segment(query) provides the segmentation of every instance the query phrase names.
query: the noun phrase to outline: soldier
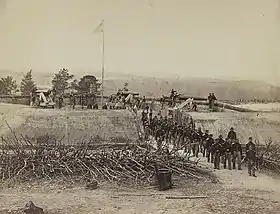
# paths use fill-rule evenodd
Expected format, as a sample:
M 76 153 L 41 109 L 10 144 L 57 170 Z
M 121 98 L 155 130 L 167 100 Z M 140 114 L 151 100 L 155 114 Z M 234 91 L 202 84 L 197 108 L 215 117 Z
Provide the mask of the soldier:
M 177 143 L 178 141 L 177 145 L 178 147 L 181 146 L 181 142 L 183 139 L 183 130 L 184 132 L 183 127 L 182 125 L 177 125 Z
M 226 163 L 228 163 L 228 169 L 231 170 L 231 166 L 232 158 L 231 159 L 232 151 L 232 147 L 230 143 L 228 138 L 227 137 L 223 146 L 223 149 L 225 153 L 225 158 L 223 163 L 224 165 L 224 169 L 226 169 Z
M 209 130 L 206 130 L 204 134 L 202 139 L 203 143 L 203 151 L 202 152 L 204 158 L 206 154 L 206 149 L 205 148 L 207 139 L 209 138 Z
M 214 93 L 211 94 L 212 98 L 213 101 L 217 100 L 217 99 Z
M 144 130 L 145 136 L 145 140 L 148 140 L 150 132 L 149 128 L 149 124 L 148 120 L 144 120 L 143 123 Z
M 158 119 L 156 115 L 152 120 L 151 127 L 152 135 L 155 137 L 157 125 L 158 123 Z
M 150 124 L 152 122 L 153 114 L 153 112 L 151 108 L 150 109 L 149 116 Z
M 233 165 L 233 169 L 237 168 L 236 167 L 236 160 L 238 165 L 238 170 L 241 170 L 241 165 L 242 149 L 241 144 L 240 144 L 238 139 L 237 139 L 233 141 L 234 143 L 232 145 L 232 151 Z
M 192 147 L 193 155 L 196 157 L 198 157 L 199 149 L 199 136 L 197 130 L 194 130 L 192 134 Z
M 210 159 L 212 164 L 214 161 L 213 156 L 211 152 L 211 148 L 214 143 L 213 135 L 211 134 L 210 133 L 208 140 L 207 138 L 205 146 L 206 152 L 207 161 L 210 162 Z
M 208 98 L 207 97 L 209 104 L 209 110 L 212 110 L 212 97 L 211 93 L 209 93 Z
M 230 143 L 232 143 L 237 139 L 236 132 L 235 132 L 233 127 L 231 127 L 227 137 L 229 139 Z
M 197 131 L 199 143 L 199 152 L 201 152 L 202 154 L 203 150 L 203 135 L 204 135 L 202 131 L 201 132 L 201 127 L 199 127 Z
M 215 141 L 213 145 L 212 144 L 211 153 L 213 154 L 214 158 L 214 169 L 218 169 L 219 171 L 220 167 L 220 159 L 222 147 L 219 141 L 219 139 L 218 139 L 216 140 Z
M 219 135 L 218 139 L 217 140 L 220 145 L 221 145 L 220 156 L 221 163 L 224 163 L 225 158 L 225 154 L 224 145 L 225 141 L 222 136 L 223 135 Z
M 146 104 L 146 97 L 144 95 L 143 97 L 140 105 L 142 109 Z
M 252 176 L 256 177 L 255 173 L 256 169 L 255 167 L 256 165 L 256 146 L 252 141 L 252 137 L 249 137 L 249 141 L 246 145 L 246 155 L 248 162 L 248 172 L 249 176 L 250 176 L 254 175 Z

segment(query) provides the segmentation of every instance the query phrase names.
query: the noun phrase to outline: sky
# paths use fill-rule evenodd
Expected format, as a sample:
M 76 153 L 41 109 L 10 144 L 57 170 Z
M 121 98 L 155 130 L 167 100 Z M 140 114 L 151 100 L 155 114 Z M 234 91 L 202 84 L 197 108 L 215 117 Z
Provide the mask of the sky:
M 104 19 L 105 45 L 105 72 L 127 73 L 133 75 L 169 77 L 176 76 L 237 78 L 241 79 L 264 80 L 271 83 L 280 85 L 280 15 L 279 0 L 0 0 L 0 69 L 6 69 L 16 71 L 26 71 L 32 68 L 34 72 L 48 72 L 52 73 L 63 67 L 68 68 L 72 73 L 83 72 L 99 72 L 101 68 L 101 33 L 92 33 L 100 22 Z

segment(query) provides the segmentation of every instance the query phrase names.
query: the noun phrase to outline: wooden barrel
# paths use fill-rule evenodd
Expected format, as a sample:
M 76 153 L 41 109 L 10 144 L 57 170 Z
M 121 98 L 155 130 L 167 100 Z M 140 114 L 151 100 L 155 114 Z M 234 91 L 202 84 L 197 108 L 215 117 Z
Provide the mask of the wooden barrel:
M 164 191 L 170 189 L 172 186 L 172 171 L 171 171 L 167 169 L 160 169 L 159 168 L 157 177 L 158 179 L 159 189 L 160 191 Z

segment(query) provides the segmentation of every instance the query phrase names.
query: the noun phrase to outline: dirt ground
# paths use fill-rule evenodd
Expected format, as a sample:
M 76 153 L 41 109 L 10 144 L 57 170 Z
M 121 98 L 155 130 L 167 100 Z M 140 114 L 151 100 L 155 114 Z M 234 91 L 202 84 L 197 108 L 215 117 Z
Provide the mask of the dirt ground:
M 247 176 L 247 171 L 244 166 L 242 171 L 232 171 L 224 169 L 214 171 L 220 180 L 219 184 L 210 180 L 200 181 L 189 180 L 184 178 L 174 180 L 175 187 L 169 191 L 161 192 L 157 191 L 154 187 L 123 187 L 102 182 L 97 190 L 85 190 L 84 185 L 55 183 L 48 181 L 30 185 L 18 185 L 13 187 L 1 189 L 0 198 L 0 213 L 9 213 L 8 209 L 15 210 L 22 207 L 30 200 L 47 211 L 47 213 L 55 213 L 59 214 L 64 213 L 78 214 L 89 213 L 160 213 L 188 213 L 201 214 L 214 213 L 221 214 L 225 213 L 232 214 L 244 213 L 253 214 L 275 214 L 280 213 L 280 180 L 259 173 L 257 178 Z M 192 195 L 199 196 L 207 196 L 207 198 L 193 199 L 165 199 L 169 195 L 176 196 L 188 196 Z M 206 163 L 203 157 L 200 163 L 200 167 L 212 168 L 211 164 Z

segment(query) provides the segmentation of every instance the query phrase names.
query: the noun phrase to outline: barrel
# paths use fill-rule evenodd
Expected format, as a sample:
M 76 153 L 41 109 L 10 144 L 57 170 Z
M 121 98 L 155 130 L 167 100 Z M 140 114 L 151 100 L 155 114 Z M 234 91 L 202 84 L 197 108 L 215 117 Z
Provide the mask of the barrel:
M 160 169 L 159 168 L 157 177 L 158 179 L 159 189 L 160 191 L 164 191 L 170 189 L 172 186 L 172 171 L 168 169 Z

